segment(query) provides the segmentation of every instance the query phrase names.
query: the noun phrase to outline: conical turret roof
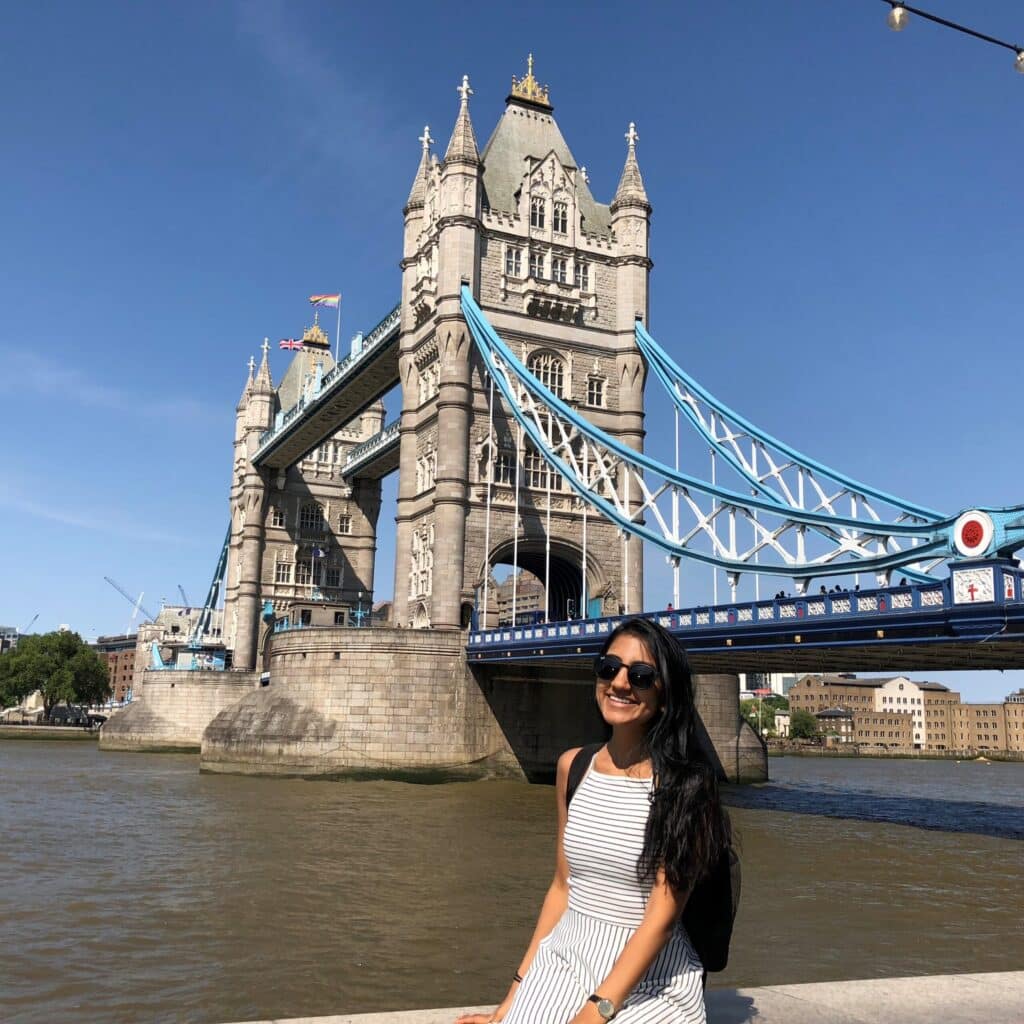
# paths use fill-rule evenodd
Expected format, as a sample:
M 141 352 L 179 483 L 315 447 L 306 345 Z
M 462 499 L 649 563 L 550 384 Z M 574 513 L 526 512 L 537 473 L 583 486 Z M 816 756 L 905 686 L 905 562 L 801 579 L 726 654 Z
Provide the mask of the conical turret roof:
M 461 86 L 457 89 L 461 97 L 460 109 L 452 135 L 445 154 L 445 163 L 455 160 L 473 163 L 479 163 L 480 159 L 472 124 L 469 114 L 468 105 L 468 97 L 473 94 L 469 84 L 468 75 L 464 75 Z
M 253 393 L 266 394 L 273 394 L 273 386 L 268 361 L 269 339 L 265 338 L 262 347 L 262 359 L 254 382 Z
M 423 135 L 419 138 L 422 148 L 421 158 L 405 208 L 422 206 L 425 200 L 427 178 L 431 164 L 430 144 L 434 141 L 430 136 L 429 126 L 425 126 Z
M 639 137 L 634 123 L 632 121 L 625 136 L 628 142 L 628 153 L 621 177 L 611 207 L 613 212 L 618 207 L 628 203 L 641 205 L 649 207 L 649 202 L 636 158 L 635 147 Z

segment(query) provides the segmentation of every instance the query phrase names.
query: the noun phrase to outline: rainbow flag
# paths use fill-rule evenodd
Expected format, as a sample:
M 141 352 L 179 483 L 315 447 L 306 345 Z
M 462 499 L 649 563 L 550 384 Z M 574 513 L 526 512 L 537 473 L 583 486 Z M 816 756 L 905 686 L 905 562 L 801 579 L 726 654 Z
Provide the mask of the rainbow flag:
M 311 295 L 309 298 L 310 303 L 315 307 L 338 308 L 340 304 L 341 297 L 340 293 L 336 294 L 327 294 Z

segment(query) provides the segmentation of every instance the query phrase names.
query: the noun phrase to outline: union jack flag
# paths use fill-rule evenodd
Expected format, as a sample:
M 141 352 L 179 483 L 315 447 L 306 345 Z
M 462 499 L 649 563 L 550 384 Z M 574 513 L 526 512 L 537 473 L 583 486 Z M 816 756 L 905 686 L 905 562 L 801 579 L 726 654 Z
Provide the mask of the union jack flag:
M 285 350 L 300 350 L 303 348 L 303 344 L 301 340 L 292 338 L 287 339 L 283 339 L 279 341 L 279 348 Z

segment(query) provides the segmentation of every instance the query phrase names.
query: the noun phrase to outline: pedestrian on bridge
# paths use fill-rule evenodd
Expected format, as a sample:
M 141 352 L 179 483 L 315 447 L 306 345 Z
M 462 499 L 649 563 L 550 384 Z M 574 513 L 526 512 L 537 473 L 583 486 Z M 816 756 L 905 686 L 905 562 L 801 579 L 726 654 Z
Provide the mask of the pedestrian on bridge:
M 652 620 L 629 618 L 610 635 L 595 663 L 597 705 L 612 734 L 603 746 L 567 750 L 558 760 L 556 782 L 558 840 L 555 871 L 530 944 L 515 973 L 507 996 L 492 1014 L 469 1014 L 456 1024 L 600 1024 L 613 1018 L 624 1024 L 704 1024 L 703 966 L 680 916 L 695 883 L 708 875 L 730 849 L 731 827 L 719 798 L 715 770 L 698 744 L 693 687 L 684 652 L 670 635 Z

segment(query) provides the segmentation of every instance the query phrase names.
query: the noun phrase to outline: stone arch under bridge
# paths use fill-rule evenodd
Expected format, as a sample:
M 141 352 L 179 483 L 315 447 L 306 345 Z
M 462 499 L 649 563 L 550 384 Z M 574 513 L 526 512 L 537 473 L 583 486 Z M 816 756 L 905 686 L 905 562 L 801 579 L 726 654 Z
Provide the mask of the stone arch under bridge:
M 528 571 L 549 589 L 548 606 L 553 620 L 571 617 L 566 613 L 571 601 L 575 618 L 585 614 L 586 609 L 580 609 L 583 551 L 581 546 L 567 540 L 553 537 L 550 541 L 550 557 L 546 555 L 544 537 L 519 538 L 518 547 L 510 537 L 493 545 L 486 564 L 479 565 L 476 579 L 481 599 L 485 574 L 500 565 L 507 565 Z M 618 610 L 617 600 L 606 572 L 592 550 L 587 551 L 587 594 L 589 600 L 601 599 L 601 614 L 611 614 Z M 550 563 L 550 582 L 546 577 L 546 565 Z

